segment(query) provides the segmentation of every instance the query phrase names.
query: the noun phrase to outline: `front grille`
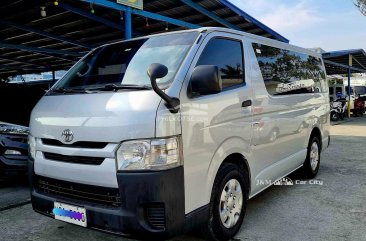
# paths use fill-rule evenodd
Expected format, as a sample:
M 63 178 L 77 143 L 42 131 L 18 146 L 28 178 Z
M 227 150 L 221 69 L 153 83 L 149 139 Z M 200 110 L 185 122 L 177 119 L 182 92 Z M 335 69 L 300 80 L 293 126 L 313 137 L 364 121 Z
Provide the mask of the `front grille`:
M 92 204 L 99 204 L 104 206 L 117 207 L 121 207 L 121 200 L 120 195 L 118 189 L 101 187 L 81 184 L 73 183 L 44 177 L 36 176 L 35 181 L 35 187 L 38 192 L 58 198 L 65 198 L 73 200 L 86 202 Z
M 147 219 L 151 227 L 158 230 L 164 230 L 166 226 L 165 211 L 165 207 L 163 203 L 153 203 L 155 204 L 150 204 L 146 207 L 146 211 Z
M 49 160 L 57 161 L 62 162 L 77 164 L 94 165 L 101 165 L 103 162 L 105 158 L 95 157 L 75 156 L 69 156 L 58 154 L 53 153 L 43 152 L 44 157 Z
M 108 144 L 109 143 L 103 142 L 96 142 L 82 141 L 76 142 L 72 144 L 65 144 L 58 140 L 52 139 L 48 139 L 42 138 L 44 139 L 41 139 L 43 144 L 46 145 L 62 147 L 77 148 L 99 149 L 101 149 L 105 148 Z

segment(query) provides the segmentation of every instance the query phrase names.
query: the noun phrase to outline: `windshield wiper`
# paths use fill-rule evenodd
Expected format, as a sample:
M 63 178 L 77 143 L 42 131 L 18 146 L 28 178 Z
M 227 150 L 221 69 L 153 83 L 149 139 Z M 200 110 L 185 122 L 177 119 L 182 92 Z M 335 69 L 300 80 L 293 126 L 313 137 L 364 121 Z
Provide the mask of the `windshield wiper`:
M 59 88 L 55 88 L 57 89 L 53 89 L 50 91 L 57 93 L 86 93 L 88 92 L 84 89 L 73 89 Z
M 152 88 L 152 87 L 145 85 L 121 85 L 111 84 L 107 84 L 101 87 L 87 89 L 87 90 L 92 91 L 117 91 L 123 89 L 141 90 L 151 90 Z

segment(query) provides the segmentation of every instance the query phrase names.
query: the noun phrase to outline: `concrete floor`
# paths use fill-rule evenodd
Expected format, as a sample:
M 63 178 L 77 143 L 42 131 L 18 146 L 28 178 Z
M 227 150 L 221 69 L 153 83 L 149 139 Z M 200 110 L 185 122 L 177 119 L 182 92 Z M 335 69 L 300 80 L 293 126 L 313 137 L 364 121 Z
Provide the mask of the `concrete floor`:
M 354 118 L 352 121 L 332 126 L 332 140 L 330 148 L 322 154 L 322 161 L 320 171 L 316 179 L 324 185 L 315 185 L 273 186 L 249 201 L 247 213 L 242 227 L 235 239 L 240 240 L 276 241 L 281 240 L 288 241 L 317 240 L 346 241 L 366 241 L 366 162 L 365 154 L 366 140 L 366 118 Z M 126 239 L 63 223 L 37 214 L 32 211 L 29 201 L 29 193 L 25 185 L 17 183 L 0 186 L 0 240 L 59 241 L 70 240 L 77 241 L 86 240 L 121 241 Z M 174 241 L 191 241 L 200 239 L 190 236 L 182 236 L 174 239 Z

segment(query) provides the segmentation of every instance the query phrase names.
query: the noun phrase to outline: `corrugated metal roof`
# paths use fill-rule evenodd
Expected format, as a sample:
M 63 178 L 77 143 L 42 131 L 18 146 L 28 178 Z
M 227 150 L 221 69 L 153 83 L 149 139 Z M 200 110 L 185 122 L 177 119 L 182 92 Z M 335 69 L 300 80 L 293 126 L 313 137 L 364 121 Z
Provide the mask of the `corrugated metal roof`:
M 121 12 L 94 5 L 95 15 L 115 24 L 110 26 L 85 17 L 85 13 L 90 15 L 90 5 L 81 1 L 65 0 L 59 0 L 60 6 L 55 6 L 52 1 L 42 0 L 2 0 L 0 7 L 0 78 L 13 75 L 29 73 L 36 73 L 51 70 L 67 69 L 78 60 L 78 56 L 69 55 L 45 51 L 41 52 L 33 49 L 27 49 L 27 47 L 49 50 L 66 51 L 82 55 L 88 51 L 90 47 L 123 39 L 123 21 Z M 262 36 L 287 42 L 288 40 L 249 15 L 226 0 L 190 0 L 244 31 Z M 202 26 L 210 26 L 225 27 L 225 26 L 179 0 L 144 0 L 144 10 Z M 132 23 L 134 35 L 147 35 L 166 31 L 166 27 L 171 31 L 182 30 L 182 27 L 170 25 L 164 22 L 148 19 L 133 14 Z M 61 8 L 61 3 L 70 7 L 84 11 L 84 16 Z M 41 5 L 46 7 L 47 17 L 40 17 Z M 54 36 L 62 37 L 71 41 L 61 41 Z M 21 49 L 13 45 L 22 45 Z M 29 31 L 30 28 L 39 32 Z M 42 35 L 39 31 L 46 33 Z M 46 36 L 48 34 L 53 36 Z

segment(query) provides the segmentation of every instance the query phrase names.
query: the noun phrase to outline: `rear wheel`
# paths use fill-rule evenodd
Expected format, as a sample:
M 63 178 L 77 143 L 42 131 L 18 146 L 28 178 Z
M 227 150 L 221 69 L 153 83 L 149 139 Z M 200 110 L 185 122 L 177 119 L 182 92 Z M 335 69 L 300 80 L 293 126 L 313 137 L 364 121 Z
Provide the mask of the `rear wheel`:
M 317 174 L 320 166 L 320 158 L 321 150 L 319 138 L 315 136 L 312 136 L 309 143 L 307 152 L 307 156 L 303 166 L 302 169 L 302 174 L 303 178 L 310 179 L 314 178 Z
M 334 112 L 331 112 L 330 116 L 331 114 L 331 120 L 334 121 L 338 121 L 339 120 L 339 116 L 337 112 L 333 111 Z
M 206 239 L 221 241 L 230 240 L 239 230 L 242 224 L 245 214 L 249 191 L 249 186 L 248 182 L 249 180 L 247 172 L 236 165 L 229 163 L 224 163 L 220 169 L 215 180 L 211 197 L 209 220 L 205 232 Z

